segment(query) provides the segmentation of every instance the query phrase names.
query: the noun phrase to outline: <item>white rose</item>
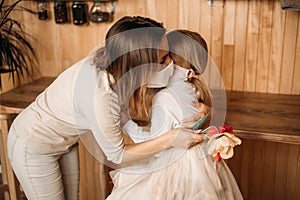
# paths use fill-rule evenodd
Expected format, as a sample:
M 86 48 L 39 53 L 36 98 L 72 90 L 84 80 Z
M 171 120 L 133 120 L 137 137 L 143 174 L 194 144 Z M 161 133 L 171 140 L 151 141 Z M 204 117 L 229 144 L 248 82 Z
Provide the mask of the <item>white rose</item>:
M 208 143 L 207 142 L 208 153 L 215 157 L 219 152 L 222 159 L 228 159 L 232 157 L 234 153 L 233 148 L 234 147 L 241 144 L 241 140 L 232 134 L 228 133 L 218 133 L 220 134 L 216 134 L 210 137 Z

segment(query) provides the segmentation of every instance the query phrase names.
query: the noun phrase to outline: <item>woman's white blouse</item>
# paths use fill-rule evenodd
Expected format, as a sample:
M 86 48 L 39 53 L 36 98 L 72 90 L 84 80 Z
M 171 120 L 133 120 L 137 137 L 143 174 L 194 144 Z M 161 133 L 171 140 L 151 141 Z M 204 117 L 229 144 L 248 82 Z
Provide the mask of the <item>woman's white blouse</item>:
M 12 126 L 15 130 L 17 135 L 31 148 L 42 153 L 51 153 L 68 151 L 69 147 L 77 142 L 81 134 L 91 131 L 98 144 L 106 156 L 108 160 L 118 163 L 122 161 L 124 146 L 123 138 L 121 134 L 119 116 L 120 109 L 117 96 L 111 89 L 109 85 L 109 81 L 110 75 L 105 71 L 97 70 L 92 64 L 91 57 L 86 57 L 66 70 L 58 76 L 56 80 L 37 97 L 35 101 L 16 117 Z

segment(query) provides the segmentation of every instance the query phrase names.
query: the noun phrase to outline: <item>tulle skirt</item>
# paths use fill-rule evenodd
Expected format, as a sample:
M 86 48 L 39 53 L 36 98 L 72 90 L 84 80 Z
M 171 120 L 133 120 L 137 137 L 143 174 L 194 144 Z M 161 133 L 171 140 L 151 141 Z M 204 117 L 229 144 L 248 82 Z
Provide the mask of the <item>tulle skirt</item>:
M 204 147 L 199 145 L 185 151 L 180 157 L 170 164 L 157 170 L 150 172 L 130 173 L 130 171 L 118 170 L 111 172 L 111 176 L 114 184 L 113 192 L 108 196 L 107 200 L 239 200 L 243 198 L 234 177 L 226 164 L 223 160 L 216 162 L 213 157 L 207 154 Z M 166 160 L 166 157 L 170 157 L 170 154 L 174 154 L 174 152 L 171 151 L 167 152 L 162 152 L 162 154 L 158 160 Z

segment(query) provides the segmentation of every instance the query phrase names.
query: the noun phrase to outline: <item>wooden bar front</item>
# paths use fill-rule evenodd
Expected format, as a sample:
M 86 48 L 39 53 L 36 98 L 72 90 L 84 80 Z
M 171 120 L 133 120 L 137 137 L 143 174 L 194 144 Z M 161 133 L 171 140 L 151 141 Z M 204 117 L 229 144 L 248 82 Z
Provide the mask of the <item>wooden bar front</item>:
M 234 157 L 227 161 L 240 187 L 245 199 L 257 200 L 262 199 L 300 199 L 300 190 L 297 188 L 300 184 L 300 96 L 265 94 L 227 91 L 227 112 L 225 124 L 232 126 L 235 130 L 235 134 L 242 139 L 242 145 L 236 147 Z M 108 175 L 109 168 L 101 164 L 95 159 L 80 144 L 80 166 L 81 170 L 80 181 L 80 199 L 100 200 L 105 198 L 111 190 L 113 185 Z M 14 113 L 18 113 L 32 102 L 40 92 L 42 92 L 55 78 L 44 77 L 0 95 L 0 109 L 2 112 Z
M 235 129 L 235 133 L 242 139 L 242 145 L 235 148 L 235 153 L 234 157 L 227 161 L 240 187 L 245 199 L 254 200 L 266 199 L 283 200 L 300 199 L 300 192 L 299 188 L 300 178 L 300 96 L 282 95 L 249 93 L 241 92 L 227 92 L 227 109 L 226 124 L 230 125 Z

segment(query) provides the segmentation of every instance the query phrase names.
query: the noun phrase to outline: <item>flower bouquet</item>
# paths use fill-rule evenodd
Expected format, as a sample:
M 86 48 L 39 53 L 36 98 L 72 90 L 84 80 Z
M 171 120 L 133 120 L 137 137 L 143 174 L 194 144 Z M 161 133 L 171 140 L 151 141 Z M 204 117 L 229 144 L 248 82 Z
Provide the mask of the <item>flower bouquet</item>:
M 236 146 L 241 144 L 241 140 L 237 137 L 235 136 L 233 132 L 233 128 L 229 126 L 221 126 L 217 127 L 213 126 L 209 126 L 209 127 L 201 131 L 201 134 L 208 136 L 207 149 L 209 154 L 213 156 L 217 162 L 223 159 L 228 159 L 232 157 L 234 153 L 233 148 Z

